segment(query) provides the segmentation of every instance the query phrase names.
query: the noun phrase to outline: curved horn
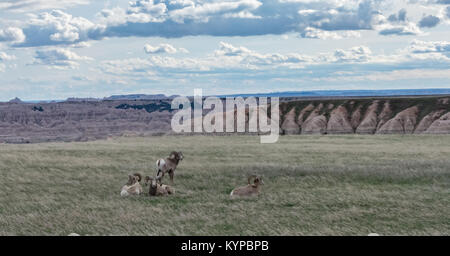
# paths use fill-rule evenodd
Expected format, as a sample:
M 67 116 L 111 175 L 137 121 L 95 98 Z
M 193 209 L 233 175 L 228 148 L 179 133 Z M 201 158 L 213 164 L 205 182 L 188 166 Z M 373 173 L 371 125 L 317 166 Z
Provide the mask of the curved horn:
M 134 173 L 133 175 L 137 177 L 138 177 L 138 178 L 139 183 L 142 179 L 142 175 L 139 173 Z
M 263 177 L 261 176 L 258 177 L 261 185 L 264 185 Z
M 133 186 L 133 180 L 134 176 L 130 174 L 128 176 L 128 180 L 126 184 L 127 185 L 131 186 L 132 184 Z
M 250 186 L 251 182 L 250 180 L 253 178 L 256 178 L 258 176 L 254 175 L 250 175 L 249 177 L 248 175 L 248 183 Z

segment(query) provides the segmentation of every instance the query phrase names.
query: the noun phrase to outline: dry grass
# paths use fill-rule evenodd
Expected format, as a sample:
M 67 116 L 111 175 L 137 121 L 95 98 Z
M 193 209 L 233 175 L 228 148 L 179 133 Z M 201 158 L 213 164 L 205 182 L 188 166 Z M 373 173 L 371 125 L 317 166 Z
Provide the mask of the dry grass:
M 58 143 L 23 145 L 0 145 L 0 185 L 3 191 L 0 195 L 0 235 L 66 235 L 73 232 L 85 235 L 366 235 L 372 232 L 388 235 L 450 235 L 450 136 L 283 136 L 277 144 L 259 144 L 259 136 L 216 136 L 127 138 L 81 143 Z M 176 195 L 172 197 L 152 198 L 145 196 L 123 198 L 119 196 L 120 188 L 127 180 L 127 174 L 135 171 L 154 175 L 154 161 L 175 149 L 183 151 L 185 157 L 175 176 Z M 230 200 L 229 194 L 233 187 L 246 184 L 246 174 L 257 173 L 264 176 L 263 194 L 254 199 Z

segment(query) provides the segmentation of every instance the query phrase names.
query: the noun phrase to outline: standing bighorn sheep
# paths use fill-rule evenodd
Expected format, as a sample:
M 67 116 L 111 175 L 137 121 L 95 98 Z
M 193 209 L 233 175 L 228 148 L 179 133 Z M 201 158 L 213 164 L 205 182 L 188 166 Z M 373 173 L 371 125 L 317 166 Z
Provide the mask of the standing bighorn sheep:
M 174 173 L 177 166 L 182 159 L 183 161 L 183 156 L 182 152 L 177 152 L 173 151 L 168 158 L 163 159 L 159 159 L 156 163 L 157 173 L 157 177 L 161 176 L 161 178 L 163 177 L 166 172 L 168 172 L 170 176 L 171 184 L 173 184 Z M 161 181 L 161 179 L 158 180 Z
M 264 183 L 261 177 L 254 175 L 252 175 L 248 177 L 248 184 L 245 186 L 240 187 L 236 188 L 232 191 L 231 190 L 230 197 L 233 198 L 238 197 L 253 196 L 258 195 L 260 192 L 260 186 L 264 184 Z M 253 180 L 253 184 L 251 184 L 251 179 L 254 178 Z
M 146 186 L 149 184 L 150 184 L 149 193 L 150 196 L 163 196 L 171 194 L 174 194 L 174 190 L 170 186 L 161 184 L 160 185 L 162 176 L 159 176 L 155 178 L 147 176 L 146 175 L 144 186 Z
M 140 183 L 140 182 L 142 178 L 141 174 L 137 173 L 136 173 L 132 175 L 131 174 L 127 176 L 129 176 L 128 182 L 122 187 L 120 195 L 123 196 L 134 195 L 138 195 L 142 193 L 143 191 L 142 187 Z

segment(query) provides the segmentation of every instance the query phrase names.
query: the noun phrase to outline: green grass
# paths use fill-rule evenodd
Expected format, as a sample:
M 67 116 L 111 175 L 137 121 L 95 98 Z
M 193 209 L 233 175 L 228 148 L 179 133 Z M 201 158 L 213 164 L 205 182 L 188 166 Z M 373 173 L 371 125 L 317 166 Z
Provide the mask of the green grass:
M 0 145 L 0 235 L 66 235 L 73 232 L 83 235 L 365 235 L 374 232 L 384 235 L 450 235 L 450 136 L 353 136 L 282 136 L 277 144 L 259 144 L 258 136 L 176 136 L 137 138 L 121 138 L 94 142 L 15 145 Z M 176 195 L 159 198 L 144 196 L 122 198 L 119 194 L 122 186 L 127 180 L 127 174 L 135 171 L 154 176 L 154 161 L 175 149 L 183 151 L 185 158 L 179 166 L 175 176 Z M 265 182 L 261 196 L 252 199 L 230 200 L 229 193 L 236 186 L 245 185 L 247 174 L 262 174 Z

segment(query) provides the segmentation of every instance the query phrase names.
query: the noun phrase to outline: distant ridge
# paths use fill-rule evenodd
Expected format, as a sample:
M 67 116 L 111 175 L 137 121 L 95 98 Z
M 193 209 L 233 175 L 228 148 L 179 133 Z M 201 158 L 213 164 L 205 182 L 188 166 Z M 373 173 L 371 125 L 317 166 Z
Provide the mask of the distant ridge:
M 392 96 L 416 96 L 439 95 L 445 95 L 450 94 L 450 88 L 445 89 L 401 89 L 379 90 L 329 90 L 307 91 L 295 91 L 277 92 L 267 93 L 243 94 L 217 95 L 220 97 L 239 97 L 237 96 L 246 97 L 252 96 L 257 97 L 351 97 Z
M 161 100 L 172 99 L 178 96 L 178 95 L 167 96 L 163 94 L 148 95 L 146 94 L 130 94 L 128 95 L 115 95 L 108 97 L 106 97 L 102 100 Z
M 257 97 L 282 97 L 286 98 L 291 97 L 318 98 L 325 97 L 382 97 L 411 96 L 420 96 L 443 95 L 450 95 L 450 88 L 441 88 L 437 89 L 399 89 L 377 90 L 328 90 L 306 91 L 289 91 L 281 92 L 259 93 L 237 94 L 211 95 L 224 98 L 225 97 L 248 97 L 252 96 Z M 129 94 L 127 95 L 114 95 L 102 98 L 80 98 L 72 97 L 65 100 L 37 100 L 21 101 L 18 97 L 8 102 L 12 103 L 36 103 L 67 102 L 106 101 L 129 100 L 170 100 L 180 95 L 175 95 L 167 96 L 163 94 Z
M 17 97 L 15 98 L 10 100 L 9 103 L 23 103 L 22 100 Z

